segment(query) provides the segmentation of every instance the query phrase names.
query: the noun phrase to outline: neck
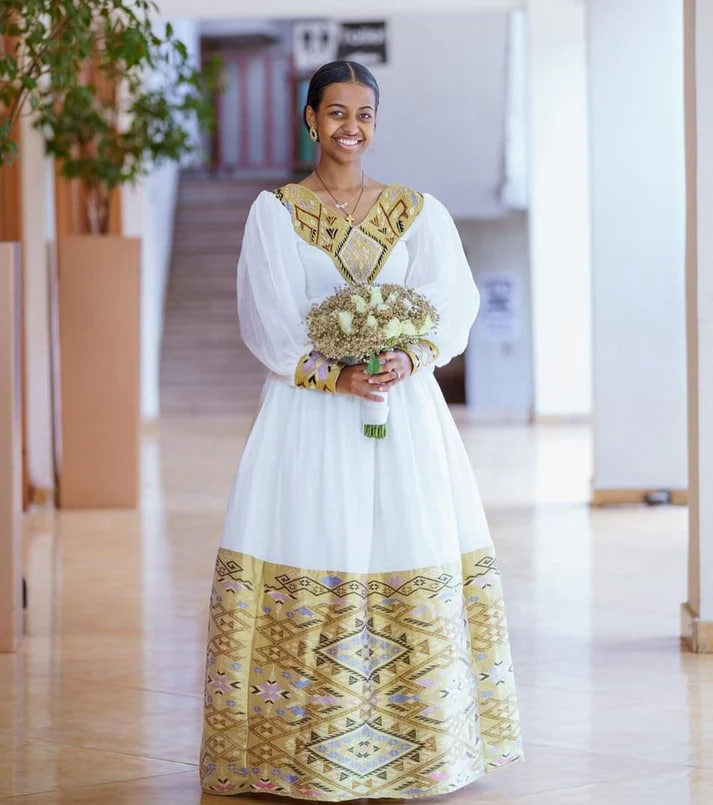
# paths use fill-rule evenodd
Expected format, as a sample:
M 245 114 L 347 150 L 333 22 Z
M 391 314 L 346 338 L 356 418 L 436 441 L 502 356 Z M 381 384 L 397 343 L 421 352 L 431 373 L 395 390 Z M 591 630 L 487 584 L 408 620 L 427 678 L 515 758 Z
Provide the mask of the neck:
M 328 158 L 322 157 L 317 165 L 317 169 L 322 179 L 330 190 L 342 190 L 347 191 L 355 188 L 361 185 L 362 179 L 362 169 L 361 160 L 355 162 L 343 163 L 339 163 Z

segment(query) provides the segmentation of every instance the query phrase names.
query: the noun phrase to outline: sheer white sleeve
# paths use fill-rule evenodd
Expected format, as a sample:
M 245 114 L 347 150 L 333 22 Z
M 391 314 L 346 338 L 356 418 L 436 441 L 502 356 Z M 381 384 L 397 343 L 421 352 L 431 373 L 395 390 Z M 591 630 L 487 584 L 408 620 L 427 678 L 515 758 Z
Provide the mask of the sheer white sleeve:
M 271 371 L 287 378 L 292 384 L 334 392 L 340 367 L 311 351 L 303 319 L 310 306 L 306 295 L 304 270 L 298 254 L 295 235 L 289 212 L 271 192 L 262 191 L 251 206 L 245 227 L 241 251 L 237 266 L 237 307 L 242 339 L 251 352 Z
M 453 219 L 443 204 L 429 194 L 424 194 L 423 209 L 408 234 L 406 242 L 409 253 L 409 265 L 405 284 L 425 295 L 439 312 L 439 323 L 434 334 L 428 337 L 426 344 L 435 346 L 436 350 L 429 350 L 423 340 L 413 354 L 408 350 L 410 357 L 421 365 L 433 361 L 436 366 L 443 366 L 466 348 L 470 331 L 479 308 L 479 295 Z M 430 361 L 428 352 L 432 353 Z

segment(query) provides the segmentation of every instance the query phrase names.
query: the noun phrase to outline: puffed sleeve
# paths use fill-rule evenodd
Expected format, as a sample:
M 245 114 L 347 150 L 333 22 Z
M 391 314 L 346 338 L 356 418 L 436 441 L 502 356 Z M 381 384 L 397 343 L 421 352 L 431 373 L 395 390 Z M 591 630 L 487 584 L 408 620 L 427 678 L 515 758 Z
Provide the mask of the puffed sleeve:
M 439 323 L 434 334 L 411 345 L 407 349 L 416 370 L 430 362 L 441 367 L 466 349 L 470 331 L 479 308 L 479 295 L 455 223 L 444 205 L 426 192 L 421 212 L 411 228 L 406 243 L 410 255 L 405 284 L 426 296 L 439 312 Z
M 271 371 L 288 379 L 292 385 L 334 392 L 341 364 L 330 361 L 309 348 L 304 319 L 310 305 L 306 295 L 304 270 L 298 252 L 290 214 L 273 193 L 262 191 L 252 205 L 245 225 L 242 246 L 237 266 L 237 307 L 242 339 L 251 352 Z

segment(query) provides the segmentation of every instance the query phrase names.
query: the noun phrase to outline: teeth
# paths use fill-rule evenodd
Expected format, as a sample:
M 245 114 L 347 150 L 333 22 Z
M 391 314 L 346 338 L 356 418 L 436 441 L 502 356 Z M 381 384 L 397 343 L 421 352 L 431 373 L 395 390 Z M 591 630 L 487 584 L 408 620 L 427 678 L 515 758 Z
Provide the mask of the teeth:
M 354 146 L 358 144 L 360 140 L 356 139 L 337 138 L 337 141 L 341 144 L 348 146 Z

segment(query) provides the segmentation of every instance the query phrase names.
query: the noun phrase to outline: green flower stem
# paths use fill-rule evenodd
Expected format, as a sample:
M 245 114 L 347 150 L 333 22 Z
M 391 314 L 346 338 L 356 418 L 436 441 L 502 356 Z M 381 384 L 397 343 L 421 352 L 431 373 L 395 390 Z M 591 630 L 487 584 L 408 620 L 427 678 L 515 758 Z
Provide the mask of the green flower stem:
M 371 375 L 378 374 L 381 370 L 381 365 L 378 356 L 374 353 L 369 359 L 367 363 L 367 372 Z

